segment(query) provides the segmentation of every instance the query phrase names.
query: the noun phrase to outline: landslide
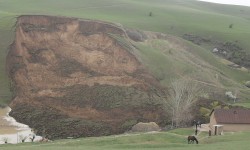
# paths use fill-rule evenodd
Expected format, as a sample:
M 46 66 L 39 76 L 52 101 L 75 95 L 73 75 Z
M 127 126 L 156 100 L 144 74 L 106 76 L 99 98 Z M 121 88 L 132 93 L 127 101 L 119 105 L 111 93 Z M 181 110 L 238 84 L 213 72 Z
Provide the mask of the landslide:
M 145 68 L 140 61 L 135 49 L 128 40 L 127 35 L 122 27 L 114 24 L 98 21 L 62 17 L 33 15 L 24 15 L 17 18 L 16 26 L 15 39 L 11 45 L 7 58 L 7 67 L 11 81 L 11 89 L 13 96 L 12 101 L 10 105 L 12 109 L 10 115 L 14 117 L 17 121 L 24 123 L 35 129 L 38 134 L 51 139 L 72 137 L 98 136 L 122 133 L 138 122 L 143 122 L 154 121 L 160 125 L 164 124 L 167 116 L 163 108 L 163 102 L 166 96 L 165 90 L 161 87 L 159 83 Z

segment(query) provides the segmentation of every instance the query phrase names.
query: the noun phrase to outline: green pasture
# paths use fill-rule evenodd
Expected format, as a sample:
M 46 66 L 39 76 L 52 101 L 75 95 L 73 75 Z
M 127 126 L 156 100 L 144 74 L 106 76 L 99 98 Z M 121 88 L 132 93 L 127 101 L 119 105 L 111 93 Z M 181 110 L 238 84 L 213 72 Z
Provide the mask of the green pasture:
M 129 149 L 136 150 L 151 149 L 166 150 L 164 149 L 173 150 L 203 150 L 218 149 L 222 150 L 231 149 L 248 149 L 250 145 L 249 140 L 250 136 L 250 132 L 226 133 L 222 136 L 216 136 L 208 137 L 207 132 L 202 133 L 198 135 L 199 144 L 187 144 L 187 136 L 192 135 L 193 131 L 192 129 L 178 129 L 167 132 L 151 133 L 139 133 L 118 135 L 102 137 L 96 137 L 75 139 L 61 140 L 45 143 L 27 143 L 15 145 L 0 145 L 1 150 L 30 150 L 34 149 L 39 150 L 87 150 L 85 149 L 101 150 Z
M 221 63 L 219 58 L 216 57 L 204 47 L 195 45 L 180 38 L 185 33 L 198 35 L 204 37 L 223 42 L 230 41 L 238 41 L 241 47 L 250 52 L 250 7 L 236 6 L 230 6 L 206 3 L 193 0 L 70 0 L 0 0 L 0 106 L 6 105 L 11 96 L 9 89 L 9 83 L 7 75 L 5 71 L 5 64 L 8 47 L 12 42 L 14 38 L 14 26 L 17 16 L 26 14 L 49 15 L 54 15 L 101 20 L 120 23 L 125 27 L 164 33 L 173 35 L 174 41 L 169 39 L 165 40 L 154 40 L 146 42 L 135 42 L 133 43 L 138 49 L 137 53 L 140 57 L 145 65 L 156 77 L 164 85 L 168 85 L 173 78 L 185 76 L 217 86 L 222 89 L 234 91 L 238 89 L 243 100 L 235 105 L 238 105 L 250 107 L 250 90 L 243 86 L 245 81 L 250 80 L 250 73 L 231 68 Z M 222 136 L 207 137 L 207 133 L 199 134 L 200 144 L 187 144 L 186 136 L 192 134 L 193 130 L 189 129 L 180 129 L 167 132 L 140 134 L 122 135 L 102 137 L 96 137 L 76 139 L 60 140 L 47 143 L 27 143 L 15 145 L 0 145 L 0 150 L 27 150 L 31 149 L 42 150 L 80 150 L 89 149 L 93 150 L 132 149 L 140 150 L 145 149 L 191 150 L 232 149 L 249 149 L 250 145 L 249 142 L 250 136 L 250 132 L 228 133 Z M 219 74 L 219 79 L 215 79 L 215 74 Z M 233 28 L 229 28 L 229 24 L 233 24 Z M 153 16 L 148 16 L 151 11 Z M 212 44 L 207 47 L 213 47 Z M 176 42 L 174 46 L 172 42 Z
M 211 88 L 218 90 L 217 92 L 230 91 L 235 92 L 235 90 L 239 90 L 238 95 L 241 99 L 241 106 L 247 106 L 250 100 L 249 98 L 250 92 L 248 88 L 244 86 L 244 82 L 250 79 L 250 74 L 239 70 L 233 69 L 225 65 L 220 62 L 220 58 L 214 57 L 214 55 L 210 52 L 201 47 L 195 45 L 190 42 L 187 42 L 181 39 L 172 37 L 170 40 L 154 40 L 149 42 L 143 43 L 134 43 L 139 51 L 140 57 L 143 61 L 145 65 L 163 85 L 168 86 L 170 82 L 177 78 L 183 77 L 191 79 L 195 81 L 204 85 L 207 85 Z M 182 44 L 180 48 L 179 42 Z M 243 101 L 246 103 L 242 103 Z
M 64 0 L 56 1 L 58 0 L 45 0 L 41 1 L 37 0 L 0 0 L 0 13 L 3 16 L 13 18 L 16 16 L 23 14 L 36 14 L 55 15 L 104 20 L 106 21 L 117 22 L 122 24 L 127 27 L 136 28 L 144 30 L 154 31 L 178 35 L 182 35 L 185 33 L 191 33 L 222 40 L 224 41 L 237 40 L 241 42 L 246 48 L 250 47 L 250 43 L 248 42 L 248 38 L 250 35 L 250 25 L 249 27 L 250 19 L 250 8 L 241 6 L 229 6 L 214 4 L 207 4 L 203 2 L 198 2 L 194 0 L 153 0 L 155 1 L 147 0 L 94 0 L 96 1 L 88 0 L 74 0 L 70 1 Z M 232 29 L 228 29 L 230 24 L 234 25 Z M 148 16 L 150 12 L 152 12 L 152 17 Z
M 185 33 L 198 35 L 207 38 L 223 42 L 230 41 L 238 41 L 241 47 L 250 52 L 250 7 L 221 5 L 195 1 L 196 0 L 104 0 L 71 0 L 73 1 L 63 0 L 0 0 L 0 85 L 0 104 L 6 104 L 10 97 L 8 78 L 5 72 L 5 60 L 8 47 L 13 40 L 14 25 L 17 16 L 26 14 L 41 15 L 54 15 L 102 20 L 119 23 L 126 27 L 138 29 L 165 33 L 180 37 Z M 145 43 L 136 43 L 146 66 L 160 79 L 163 84 L 167 85 L 172 78 L 185 75 L 198 77 L 202 80 L 214 82 L 219 82 L 223 88 L 235 90 L 235 88 L 239 88 L 242 92 L 243 100 L 249 100 L 250 91 L 242 86 L 246 80 L 250 80 L 250 76 L 249 72 L 245 72 L 233 69 L 221 63 L 218 58 L 215 58 L 212 53 L 205 49 L 207 47 L 201 47 L 180 39 L 182 43 L 188 47 L 186 50 L 194 56 L 197 57 L 197 61 L 206 63 L 208 68 L 203 68 L 199 71 L 196 66 L 191 64 L 177 56 L 172 57 L 167 51 L 164 51 L 158 46 L 170 44 L 159 41 L 154 41 L 153 47 Z M 215 80 L 210 76 L 218 73 L 224 76 L 219 81 Z M 151 11 L 153 16 L 148 16 Z M 173 52 L 178 51 L 178 49 L 173 49 Z M 229 28 L 230 23 L 233 27 Z M 213 45 L 208 46 L 213 48 Z

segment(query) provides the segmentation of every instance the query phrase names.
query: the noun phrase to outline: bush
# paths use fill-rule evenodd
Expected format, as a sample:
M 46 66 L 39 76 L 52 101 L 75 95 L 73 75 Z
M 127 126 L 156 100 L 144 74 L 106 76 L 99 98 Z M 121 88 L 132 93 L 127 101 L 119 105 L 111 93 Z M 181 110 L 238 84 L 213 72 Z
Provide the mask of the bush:
M 3 137 L 2 140 L 6 145 L 9 141 L 9 138 L 7 137 Z
M 123 130 L 130 130 L 137 122 L 137 120 L 132 120 L 134 119 L 130 120 L 129 120 L 123 123 L 121 127 Z
M 155 122 L 145 123 L 139 122 L 139 123 L 133 126 L 132 129 L 133 132 L 146 132 L 155 131 L 159 131 L 160 129 L 160 128 Z
M 141 31 L 132 29 L 127 29 L 126 32 L 129 38 L 136 42 L 142 42 L 146 40 L 147 39 L 147 35 Z
M 236 96 L 232 94 L 232 92 L 231 91 L 227 91 L 226 93 L 225 91 L 225 95 L 230 99 L 236 99 Z
M 229 28 L 233 28 L 233 24 L 231 24 L 230 23 Z
M 250 81 L 248 81 L 245 83 L 245 87 L 246 85 L 249 89 L 250 87 Z
M 152 12 L 150 12 L 149 14 L 150 18 L 152 16 Z

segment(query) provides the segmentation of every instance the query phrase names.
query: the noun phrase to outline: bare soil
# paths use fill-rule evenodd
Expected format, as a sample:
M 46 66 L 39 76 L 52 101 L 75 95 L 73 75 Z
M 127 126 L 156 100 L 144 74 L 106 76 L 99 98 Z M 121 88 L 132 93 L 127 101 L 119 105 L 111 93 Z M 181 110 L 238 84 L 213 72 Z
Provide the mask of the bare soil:
M 38 134 L 43 135 L 49 138 L 58 138 L 107 135 L 121 133 L 128 130 L 136 123 L 142 121 L 153 121 L 163 126 L 166 114 L 163 110 L 162 104 L 163 100 L 166 96 L 164 90 L 159 83 L 144 67 L 133 53 L 133 49 L 128 49 L 131 45 L 126 48 L 118 41 L 109 35 L 114 35 L 124 40 L 127 40 L 127 35 L 122 28 L 105 22 L 85 20 L 70 18 L 46 16 L 21 16 L 17 19 L 15 40 L 11 46 L 7 60 L 7 66 L 11 80 L 12 86 L 13 99 L 11 105 L 12 110 L 11 115 L 15 117 L 19 122 L 22 122 L 37 130 Z

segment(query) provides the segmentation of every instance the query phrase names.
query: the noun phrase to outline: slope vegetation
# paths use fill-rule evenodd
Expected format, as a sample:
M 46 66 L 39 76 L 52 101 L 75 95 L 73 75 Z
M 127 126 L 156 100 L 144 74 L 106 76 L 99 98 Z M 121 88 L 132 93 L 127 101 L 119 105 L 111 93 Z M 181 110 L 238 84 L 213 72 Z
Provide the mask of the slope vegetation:
M 97 1 L 85 0 L 81 1 L 79 0 L 69 1 L 63 0 L 58 3 L 58 1 L 52 0 L 37 1 L 35 2 L 28 0 L 18 1 L 20 0 L 4 0 L 0 2 L 0 27 L 1 37 L 0 35 L 1 50 L 0 67 L 1 65 L 0 76 L 1 87 L 0 89 L 1 103 L 6 104 L 10 97 L 9 87 L 4 65 L 7 48 L 11 43 L 13 36 L 13 29 L 12 27 L 15 22 L 15 16 L 23 14 L 37 14 L 58 15 L 103 20 L 113 22 L 118 22 L 129 28 L 134 28 L 151 31 L 172 34 L 181 37 L 185 34 L 191 34 L 196 36 L 214 41 L 220 41 L 221 43 L 237 41 L 237 45 L 249 53 L 250 44 L 248 40 L 250 36 L 250 28 L 249 24 L 250 8 L 241 6 L 231 6 L 214 4 L 189 0 L 170 0 L 166 1 L 158 0 L 154 1 L 146 0 L 128 0 L 95 0 Z M 198 46 L 188 43 L 189 46 L 195 56 L 199 55 L 201 59 L 205 61 L 216 69 L 229 79 L 230 83 L 226 80 L 219 81 L 224 84 L 225 90 L 237 91 L 240 90 L 241 100 L 247 100 L 249 91 L 242 85 L 250 78 L 248 71 L 242 71 L 228 67 L 224 60 L 215 58 L 210 52 L 205 52 L 206 50 L 210 51 L 216 46 L 214 43 L 202 44 Z M 171 76 L 178 78 L 180 73 L 189 72 L 193 70 L 184 69 L 183 63 L 172 60 L 172 66 L 176 69 L 171 69 Z M 166 74 L 161 72 L 170 72 L 166 65 L 152 71 L 156 74 L 166 75 L 163 80 L 170 80 Z M 151 50 L 155 49 L 144 44 L 140 45 L 146 49 Z M 160 51 L 157 51 L 156 57 L 164 58 Z M 219 73 L 209 73 L 207 78 L 211 78 Z M 230 24 L 234 24 L 232 28 L 228 28 Z M 155 58 L 159 63 L 161 59 Z M 158 42 L 159 45 L 165 42 Z M 154 64 L 147 64 L 152 67 Z M 158 69 L 165 69 L 160 71 Z M 236 81 L 237 86 L 234 85 Z M 151 16 L 148 15 L 152 12 Z M 156 63 L 156 61 L 150 61 Z M 213 82 L 217 82 L 215 79 Z

